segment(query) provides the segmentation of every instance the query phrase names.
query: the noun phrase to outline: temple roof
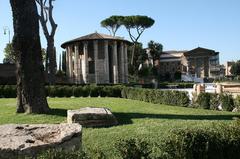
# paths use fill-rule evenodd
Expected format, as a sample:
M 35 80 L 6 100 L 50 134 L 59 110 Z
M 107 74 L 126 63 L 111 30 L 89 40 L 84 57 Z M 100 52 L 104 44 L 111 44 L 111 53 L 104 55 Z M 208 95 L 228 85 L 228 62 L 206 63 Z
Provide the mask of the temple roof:
M 216 52 L 213 50 L 200 47 L 198 47 L 196 48 L 191 50 L 184 53 L 185 56 L 195 55 L 200 53 L 200 52 L 214 56 L 219 54 L 219 52 Z
M 179 53 L 179 56 L 183 54 L 186 56 L 196 55 L 200 52 L 211 55 L 216 55 L 220 53 L 216 52 L 213 50 L 200 47 L 196 47 L 198 48 L 195 48 L 191 50 L 185 50 L 177 51 L 175 50 L 163 51 L 163 55 L 164 54 L 167 56 L 178 55 Z
M 65 42 L 60 46 L 63 48 L 65 48 L 66 45 L 69 44 L 76 42 L 84 41 L 99 40 L 111 40 L 124 41 L 130 44 L 130 42 L 121 37 L 115 36 L 116 37 L 109 35 L 100 33 L 94 32 L 96 33 L 89 34 L 75 39 Z

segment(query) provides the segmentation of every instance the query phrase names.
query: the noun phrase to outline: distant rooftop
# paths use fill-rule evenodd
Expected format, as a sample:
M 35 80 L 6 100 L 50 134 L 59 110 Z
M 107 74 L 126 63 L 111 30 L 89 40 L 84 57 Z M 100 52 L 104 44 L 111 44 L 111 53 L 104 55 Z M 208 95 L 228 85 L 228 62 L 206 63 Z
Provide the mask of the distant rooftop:
M 188 50 L 181 50 L 183 51 L 179 50 L 181 51 L 173 50 L 169 50 L 167 51 L 163 51 L 163 53 L 171 54 L 182 53 L 188 52 Z

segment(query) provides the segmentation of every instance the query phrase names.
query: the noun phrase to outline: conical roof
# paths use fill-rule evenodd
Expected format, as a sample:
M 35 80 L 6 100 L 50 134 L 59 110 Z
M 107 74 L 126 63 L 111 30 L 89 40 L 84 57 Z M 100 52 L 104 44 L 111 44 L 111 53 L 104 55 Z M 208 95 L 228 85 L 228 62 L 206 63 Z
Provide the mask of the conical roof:
M 115 36 L 116 37 L 109 35 L 100 33 L 94 32 L 96 33 L 89 34 L 75 39 L 65 42 L 60 46 L 63 48 L 67 47 L 66 46 L 66 45 L 76 42 L 84 41 L 99 40 L 111 40 L 124 41 L 130 44 L 130 42 L 121 37 Z

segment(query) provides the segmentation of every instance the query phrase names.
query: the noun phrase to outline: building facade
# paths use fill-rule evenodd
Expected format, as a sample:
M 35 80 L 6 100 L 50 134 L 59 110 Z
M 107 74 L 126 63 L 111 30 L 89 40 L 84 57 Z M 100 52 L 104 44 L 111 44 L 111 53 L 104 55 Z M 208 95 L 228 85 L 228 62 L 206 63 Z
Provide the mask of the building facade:
M 171 79 L 175 79 L 176 74 L 181 74 L 181 80 L 184 81 L 189 81 L 202 82 L 204 78 L 217 78 L 220 74 L 219 56 L 219 52 L 216 52 L 213 50 L 198 47 L 189 51 L 185 50 L 183 51 L 165 51 L 160 55 L 159 68 L 159 74 L 164 75 L 168 75 Z
M 101 34 L 96 32 L 96 33 L 91 34 L 63 43 L 62 46 L 66 51 L 66 72 L 68 79 L 70 83 L 85 84 L 91 83 L 102 84 L 106 84 L 111 83 L 115 84 L 120 83 L 128 83 L 128 65 L 127 54 L 128 46 L 132 44 L 123 38 L 110 36 L 109 35 Z

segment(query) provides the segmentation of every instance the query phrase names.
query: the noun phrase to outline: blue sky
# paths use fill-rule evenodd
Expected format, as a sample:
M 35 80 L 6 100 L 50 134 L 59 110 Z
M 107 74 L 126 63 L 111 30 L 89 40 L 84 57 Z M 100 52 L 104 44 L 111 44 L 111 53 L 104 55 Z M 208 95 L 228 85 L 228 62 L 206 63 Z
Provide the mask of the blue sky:
M 163 44 L 165 50 L 189 50 L 199 46 L 215 50 L 220 52 L 220 62 L 223 63 L 229 60 L 235 60 L 240 59 L 240 0 L 117 0 L 89 0 L 85 1 L 81 0 L 56 0 L 54 3 L 54 16 L 58 27 L 55 39 L 58 54 L 62 52 L 60 45 L 65 41 L 97 31 L 101 33 L 108 33 L 108 31 L 100 26 L 100 21 L 112 15 L 146 15 L 155 19 L 155 23 L 153 27 L 145 31 L 140 39 L 141 42 L 146 46 L 149 41 L 152 40 Z M 0 63 L 4 57 L 3 50 L 8 40 L 8 36 L 3 34 L 3 27 L 6 26 L 10 27 L 11 35 L 13 35 L 11 10 L 9 0 L 0 0 Z M 125 28 L 121 28 L 116 35 L 123 36 L 127 39 L 129 39 Z M 41 32 L 41 39 L 42 47 L 46 47 L 46 40 Z

